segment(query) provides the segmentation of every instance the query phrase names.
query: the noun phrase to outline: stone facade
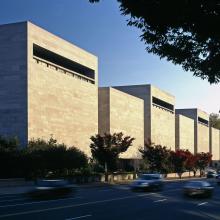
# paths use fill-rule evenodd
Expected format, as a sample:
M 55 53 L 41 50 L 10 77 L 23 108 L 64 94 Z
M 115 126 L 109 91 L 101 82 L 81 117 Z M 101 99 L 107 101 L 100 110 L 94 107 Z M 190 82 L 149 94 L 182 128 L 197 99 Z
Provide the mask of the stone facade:
M 27 81 L 27 27 L 26 23 L 19 23 L 4 25 L 0 25 L 0 134 L 6 136 L 17 136 L 23 146 L 26 144 L 27 136 Z
M 122 157 L 128 159 L 139 157 L 138 150 L 139 146 L 143 146 L 144 142 L 150 139 L 153 143 L 162 145 L 172 149 L 187 148 L 192 152 L 211 152 L 214 160 L 220 160 L 220 131 L 209 127 L 209 115 L 198 109 L 177 109 L 175 114 L 175 97 L 151 85 L 120 86 L 112 88 L 100 88 L 98 93 L 98 61 L 97 57 L 29 22 L 20 22 L 20 23 L 0 25 L 0 135 L 11 136 L 18 136 L 23 146 L 27 145 L 28 140 L 35 138 L 48 139 L 52 136 L 58 140 L 70 146 L 74 145 L 90 156 L 90 136 L 96 134 L 105 132 L 112 133 L 121 131 L 125 134 L 136 138 L 132 147 Z
M 176 128 L 175 133 L 176 149 L 187 149 L 192 153 L 194 153 L 194 120 L 188 117 L 178 114 L 176 114 L 175 127 Z
M 140 155 L 138 149 L 144 145 L 144 105 L 143 100 L 130 95 L 113 88 L 105 87 L 107 88 L 99 88 L 99 134 L 109 133 L 113 133 L 122 132 L 126 135 L 128 135 L 135 138 L 135 139 L 131 147 L 126 152 L 121 155 L 121 158 L 126 159 L 136 159 L 140 158 Z
M 8 93 L 2 97 L 1 106 L 5 106 L 7 117 L 13 119 L 13 121 L 7 119 L 8 129 L 2 128 L 12 135 L 16 133 L 24 142 L 33 138 L 41 138 L 48 139 L 51 135 L 59 141 L 71 146 L 74 145 L 82 150 L 89 155 L 90 153 L 90 136 L 98 133 L 98 77 L 97 73 L 98 63 L 97 57 L 52 34 L 41 28 L 29 22 L 24 22 L 13 25 L 1 26 L 0 30 L 9 36 L 2 37 L 0 44 L 4 51 L 7 50 L 10 54 L 3 59 L 5 65 L 9 66 L 13 62 L 15 63 L 8 68 L 1 65 L 1 74 L 7 75 L 0 78 L 2 79 L 8 79 L 6 86 L 12 90 L 11 92 L 1 88 L 0 94 Z M 8 97 L 11 93 L 11 97 L 10 104 Z M 13 117 L 14 112 L 20 112 Z M 15 131 L 20 130 L 20 133 Z M 13 113 L 8 114 L 9 111 Z
M 162 145 L 175 150 L 175 97 L 166 92 L 159 89 L 151 85 L 136 85 L 132 86 L 121 86 L 113 87 L 127 93 L 135 96 L 144 100 L 144 136 L 146 142 L 149 138 L 153 143 Z
M 210 126 L 210 152 L 212 155 L 212 160 L 217 161 L 219 161 L 220 159 L 220 131 L 218 129 L 212 128 Z
M 209 115 L 203 111 L 202 111 L 198 109 L 176 109 L 176 113 L 179 114 L 189 117 L 194 120 L 194 138 L 195 136 L 194 143 L 195 148 L 194 152 L 196 153 L 203 152 L 209 152 Z
M 197 137 L 197 152 L 209 152 L 209 115 L 205 112 L 201 110 L 198 109 L 197 111 L 198 117 L 197 127 L 198 131 Z M 199 120 L 200 118 L 203 119 L 205 119 L 207 122 L 207 124 Z
M 151 138 L 152 142 L 166 146 L 171 149 L 175 151 L 175 106 L 175 97 L 166 92 L 161 90 L 156 87 L 152 86 L 150 86 L 151 92 Z M 162 102 L 161 105 L 155 101 L 155 104 L 153 99 L 154 97 L 172 105 L 172 110 L 169 109 L 163 106 Z
M 28 139 L 41 137 L 48 138 L 52 134 L 59 142 L 63 142 L 69 146 L 74 145 L 90 155 L 90 150 L 89 146 L 90 142 L 90 136 L 96 134 L 98 131 L 98 111 L 97 64 L 97 57 L 50 33 L 28 22 L 28 111 Z M 41 62 L 40 58 L 33 55 L 33 45 L 39 46 L 77 63 L 95 70 L 95 84 L 85 81 L 86 77 L 79 78 L 79 74 L 73 75 L 71 71 L 59 65 L 47 65 L 51 62 Z
M 198 133 L 197 135 L 198 139 L 197 152 L 209 152 L 209 127 L 208 127 L 204 125 L 199 123 L 198 126 Z

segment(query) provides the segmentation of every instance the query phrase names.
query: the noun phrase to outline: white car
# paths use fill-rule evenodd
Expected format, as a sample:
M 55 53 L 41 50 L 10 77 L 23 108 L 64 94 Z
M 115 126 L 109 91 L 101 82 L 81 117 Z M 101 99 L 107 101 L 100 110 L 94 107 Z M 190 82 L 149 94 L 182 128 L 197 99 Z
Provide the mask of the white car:
M 75 187 L 74 185 L 69 184 L 69 182 L 63 179 L 56 179 L 50 180 L 44 179 L 42 180 L 38 180 L 35 189 L 32 190 L 28 193 L 31 197 L 36 198 L 43 198 L 56 197 L 65 196 L 72 193 L 74 191 Z
M 131 187 L 132 190 L 162 190 L 164 184 L 163 177 L 161 174 L 142 174 L 138 179 L 132 182 Z

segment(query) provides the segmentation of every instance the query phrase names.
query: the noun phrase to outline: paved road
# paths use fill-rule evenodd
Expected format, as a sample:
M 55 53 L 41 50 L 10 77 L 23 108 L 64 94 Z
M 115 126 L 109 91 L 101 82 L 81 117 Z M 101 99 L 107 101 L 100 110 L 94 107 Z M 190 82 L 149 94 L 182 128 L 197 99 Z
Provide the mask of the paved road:
M 212 199 L 185 199 L 182 195 L 182 187 L 185 182 L 168 182 L 162 192 L 135 193 L 130 191 L 128 186 L 124 185 L 118 186 L 110 186 L 95 188 L 86 188 L 80 189 L 74 194 L 67 198 L 62 198 L 55 200 L 39 201 L 35 201 L 18 194 L 6 195 L 0 195 L 0 219 L 12 219 L 33 220 L 37 219 L 42 220 L 51 219 L 72 220 L 76 219 L 89 220 L 143 220 L 161 220 L 159 219 L 173 220 L 220 219 L 220 186 L 216 186 L 214 195 Z

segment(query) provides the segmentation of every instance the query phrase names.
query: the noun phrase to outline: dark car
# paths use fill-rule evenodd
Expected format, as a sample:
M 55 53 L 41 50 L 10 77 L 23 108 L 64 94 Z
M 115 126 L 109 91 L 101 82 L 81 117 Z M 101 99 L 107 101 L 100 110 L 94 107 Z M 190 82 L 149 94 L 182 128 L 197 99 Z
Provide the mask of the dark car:
M 208 171 L 207 174 L 207 178 L 216 178 L 217 176 L 217 172 L 215 171 Z
M 142 174 L 138 179 L 132 182 L 131 187 L 132 190 L 162 190 L 164 182 L 163 183 L 163 178 L 161 174 Z
M 186 184 L 183 189 L 184 195 L 192 197 L 211 197 L 214 189 L 209 182 L 205 181 L 191 181 Z
M 219 186 L 220 184 L 220 175 L 219 173 L 216 177 L 216 182 Z
M 34 189 L 28 193 L 29 195 L 30 196 L 34 198 L 52 198 L 61 196 L 65 196 L 73 192 L 75 188 L 73 185 L 69 184 L 70 183 L 66 180 L 60 179 L 55 179 L 53 180 L 39 180 L 37 181 L 35 189 Z

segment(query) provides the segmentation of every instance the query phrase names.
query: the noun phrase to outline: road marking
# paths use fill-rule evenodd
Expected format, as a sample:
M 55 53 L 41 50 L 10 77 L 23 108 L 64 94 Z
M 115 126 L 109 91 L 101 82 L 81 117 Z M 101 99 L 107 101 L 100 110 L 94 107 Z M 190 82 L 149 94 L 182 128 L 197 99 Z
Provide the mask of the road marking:
M 121 197 L 110 199 L 94 201 L 95 202 L 90 202 L 75 204 L 68 205 L 64 206 L 60 206 L 49 208 L 34 210 L 27 211 L 14 213 L 8 214 L 0 215 L 0 218 L 4 218 L 6 217 L 22 215 L 38 213 L 49 211 L 64 209 L 68 208 L 79 207 L 83 206 L 90 205 L 98 204 L 107 202 L 118 201 L 127 199 L 131 198 L 135 198 L 147 196 L 145 195 L 134 195 L 136 196 L 131 196 Z
M 79 207 L 89 205 L 99 204 L 101 203 L 117 201 L 128 199 L 142 197 L 147 197 L 147 196 L 155 194 L 156 193 L 148 193 L 150 194 L 145 194 L 130 196 L 120 197 L 111 199 L 101 200 L 90 202 L 75 204 L 70 205 L 62 206 L 55 207 L 42 209 L 34 210 L 27 211 L 14 213 L 8 214 L 0 215 L 0 218 L 3 218 L 8 217 L 21 215 L 34 214 L 44 212 L 56 210 L 58 210 L 70 208 Z M 169 190 L 172 191 L 178 191 L 176 190 Z
M 197 206 L 201 206 L 207 204 L 209 202 L 205 202 L 197 204 Z
M 166 199 L 162 199 L 154 201 L 154 203 L 162 202 L 168 200 Z
M 57 199 L 51 200 L 41 201 L 35 202 L 31 202 L 21 203 L 15 204 L 5 205 L 1 205 L 0 208 L 12 207 L 21 206 L 34 204 L 45 203 L 59 201 L 67 200 L 71 200 L 80 198 L 84 198 L 82 197 L 72 197 L 70 198 Z
M 93 216 L 91 215 L 83 215 L 85 216 L 81 216 L 72 218 L 65 219 L 67 220 L 71 220 L 85 218 Z

